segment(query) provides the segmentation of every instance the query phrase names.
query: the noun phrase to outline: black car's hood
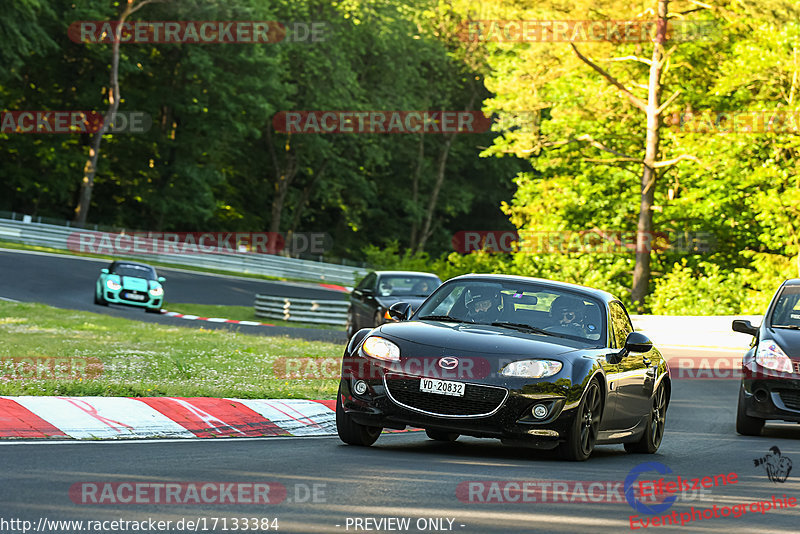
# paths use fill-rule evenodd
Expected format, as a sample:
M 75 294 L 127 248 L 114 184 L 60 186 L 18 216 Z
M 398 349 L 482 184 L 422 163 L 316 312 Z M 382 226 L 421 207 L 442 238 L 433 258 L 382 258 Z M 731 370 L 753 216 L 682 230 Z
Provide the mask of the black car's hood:
M 389 337 L 420 344 L 460 351 L 477 352 L 488 354 L 526 356 L 524 355 L 551 356 L 592 348 L 586 344 L 572 340 L 554 336 L 541 336 L 493 326 L 458 323 L 446 323 L 435 321 L 415 321 L 388 323 L 380 327 L 379 331 Z
M 800 330 L 796 330 L 780 328 L 769 328 L 765 334 L 765 338 L 768 336 L 775 340 L 785 353 L 790 357 L 800 358 Z

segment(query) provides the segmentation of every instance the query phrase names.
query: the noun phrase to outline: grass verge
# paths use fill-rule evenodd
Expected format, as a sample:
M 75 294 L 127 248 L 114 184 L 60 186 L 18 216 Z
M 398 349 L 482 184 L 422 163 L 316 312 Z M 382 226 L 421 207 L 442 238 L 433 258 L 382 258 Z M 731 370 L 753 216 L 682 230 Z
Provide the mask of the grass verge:
M 168 302 L 164 304 L 163 308 L 171 312 L 175 312 L 183 314 L 196 315 L 200 317 L 210 317 L 223 318 L 244 321 L 254 321 L 272 324 L 278 326 L 296 327 L 345 331 L 343 326 L 339 327 L 334 325 L 316 324 L 257 317 L 253 307 L 241 306 L 212 305 L 188 303 L 174 303 Z
M 0 302 L 0 395 L 137 396 L 203 396 L 216 397 L 334 399 L 339 381 L 315 379 L 283 379 L 275 376 L 273 365 L 278 358 L 341 358 L 343 345 L 278 337 L 255 336 L 227 331 L 183 328 L 134 321 L 86 312 L 59 309 L 40 304 Z M 95 373 L 81 371 L 81 367 L 98 360 Z

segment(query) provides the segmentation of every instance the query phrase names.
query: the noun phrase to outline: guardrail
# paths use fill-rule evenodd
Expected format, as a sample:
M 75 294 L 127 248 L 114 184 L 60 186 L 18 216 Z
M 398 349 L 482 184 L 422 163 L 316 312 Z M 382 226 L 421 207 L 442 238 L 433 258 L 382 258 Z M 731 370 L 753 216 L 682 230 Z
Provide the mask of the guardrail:
M 363 268 L 320 262 L 252 252 L 234 253 L 217 252 L 209 254 L 173 254 L 161 253 L 145 254 L 125 253 L 114 257 L 139 259 L 144 261 L 205 268 L 237 273 L 246 273 L 318 282 L 331 282 L 352 286 L 360 278 L 366 275 L 368 271 Z M 9 219 L 0 219 L 0 240 L 61 250 L 69 250 L 68 241 L 69 236 L 78 233 L 94 234 L 98 240 L 106 233 L 72 227 Z M 160 243 L 161 241 L 154 239 L 146 241 Z
M 259 317 L 301 322 L 342 326 L 346 324 L 349 302 L 340 300 L 316 300 L 279 297 L 257 294 L 255 302 L 255 315 Z

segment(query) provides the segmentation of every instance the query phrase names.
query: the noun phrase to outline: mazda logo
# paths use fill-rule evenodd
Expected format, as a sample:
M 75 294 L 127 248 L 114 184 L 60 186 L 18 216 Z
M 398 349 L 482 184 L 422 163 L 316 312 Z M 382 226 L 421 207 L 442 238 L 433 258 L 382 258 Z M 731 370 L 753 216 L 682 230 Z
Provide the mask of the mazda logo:
M 438 362 L 440 367 L 448 370 L 456 368 L 458 365 L 458 359 L 454 357 L 442 357 Z

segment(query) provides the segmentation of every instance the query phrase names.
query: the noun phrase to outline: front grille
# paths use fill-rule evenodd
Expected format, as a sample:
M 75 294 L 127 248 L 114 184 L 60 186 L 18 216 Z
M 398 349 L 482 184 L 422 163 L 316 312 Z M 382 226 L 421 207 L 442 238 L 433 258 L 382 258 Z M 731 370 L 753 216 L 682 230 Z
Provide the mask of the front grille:
M 147 302 L 149 299 L 148 293 L 146 291 L 130 290 L 122 290 L 119 294 L 120 299 L 129 300 L 133 302 Z M 131 294 L 136 295 L 141 295 L 144 297 L 141 299 L 130 298 L 127 296 Z
M 464 397 L 458 397 L 420 392 L 420 378 L 403 378 L 397 375 L 386 375 L 384 379 L 385 385 L 390 397 L 395 403 L 410 409 L 434 415 L 458 417 L 470 417 L 491 415 L 503 405 L 508 394 L 505 388 L 472 384 L 465 384 Z
M 776 390 L 785 406 L 790 409 L 796 410 L 800 410 L 800 390 Z

